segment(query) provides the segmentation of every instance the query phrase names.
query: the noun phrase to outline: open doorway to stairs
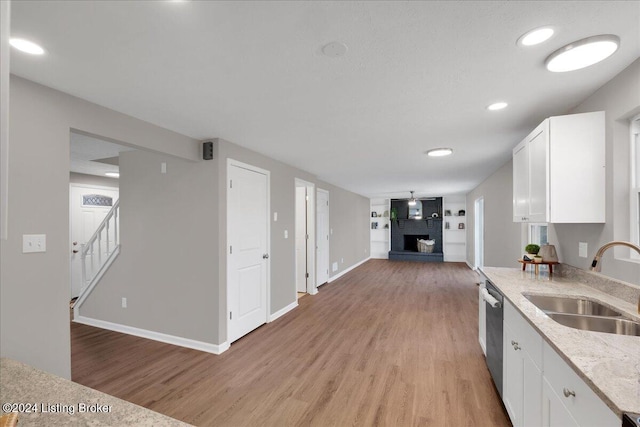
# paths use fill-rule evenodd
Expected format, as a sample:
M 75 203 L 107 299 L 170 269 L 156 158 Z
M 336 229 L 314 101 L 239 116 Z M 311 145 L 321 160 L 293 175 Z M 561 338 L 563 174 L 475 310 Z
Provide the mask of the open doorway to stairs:
M 297 296 L 299 298 L 307 294 L 317 294 L 315 268 L 315 184 L 296 178 L 295 185 L 295 277 Z
M 70 308 L 73 308 L 85 292 L 92 278 L 96 276 L 119 248 L 119 154 L 124 151 L 133 151 L 133 148 L 113 143 L 101 138 L 72 130 L 70 134 L 69 212 L 70 281 Z

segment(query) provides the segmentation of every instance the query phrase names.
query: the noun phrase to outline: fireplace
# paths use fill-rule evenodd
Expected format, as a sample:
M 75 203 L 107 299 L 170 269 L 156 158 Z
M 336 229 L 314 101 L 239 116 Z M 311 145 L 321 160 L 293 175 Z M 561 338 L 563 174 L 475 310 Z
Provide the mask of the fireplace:
M 404 237 L 404 248 L 402 248 L 406 251 L 409 251 L 418 252 L 417 241 L 418 239 L 429 240 L 429 235 L 422 235 L 410 234 L 412 235 L 405 234 Z

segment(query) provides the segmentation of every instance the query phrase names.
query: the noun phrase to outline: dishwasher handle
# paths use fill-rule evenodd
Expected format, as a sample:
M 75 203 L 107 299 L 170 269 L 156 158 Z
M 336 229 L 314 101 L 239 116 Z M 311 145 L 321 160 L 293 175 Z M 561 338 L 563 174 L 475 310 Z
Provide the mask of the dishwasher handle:
M 487 302 L 493 308 L 501 308 L 501 302 L 495 298 L 484 288 L 483 290 L 482 288 L 482 294 L 483 300 Z

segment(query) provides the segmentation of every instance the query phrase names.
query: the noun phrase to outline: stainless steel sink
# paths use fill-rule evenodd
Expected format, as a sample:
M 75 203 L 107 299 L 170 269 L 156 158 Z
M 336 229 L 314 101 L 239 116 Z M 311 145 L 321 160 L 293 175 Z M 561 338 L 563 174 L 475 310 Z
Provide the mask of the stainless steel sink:
M 640 323 L 626 319 L 610 317 L 594 316 L 559 313 L 547 313 L 548 316 L 555 321 L 565 326 L 578 329 L 590 331 L 626 335 L 640 336 Z
M 575 314 L 614 317 L 623 315 L 621 313 L 598 302 L 582 298 L 561 297 L 533 295 L 523 295 L 530 301 L 539 308 L 548 313 L 558 313 Z

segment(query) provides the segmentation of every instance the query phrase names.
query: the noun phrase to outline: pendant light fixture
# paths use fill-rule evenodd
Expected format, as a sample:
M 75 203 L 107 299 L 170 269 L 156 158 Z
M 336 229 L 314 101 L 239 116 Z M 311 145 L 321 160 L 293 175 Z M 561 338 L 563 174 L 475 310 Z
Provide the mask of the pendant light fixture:
M 415 206 L 417 202 L 416 203 L 416 198 L 414 196 L 414 191 L 410 191 L 411 195 L 411 197 L 408 202 L 408 205 L 411 206 Z

